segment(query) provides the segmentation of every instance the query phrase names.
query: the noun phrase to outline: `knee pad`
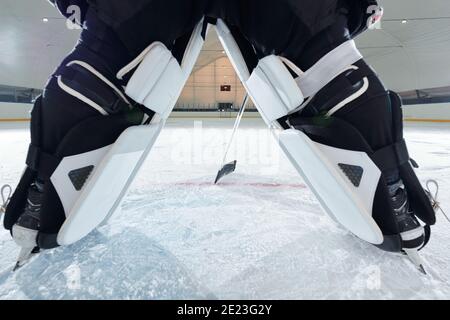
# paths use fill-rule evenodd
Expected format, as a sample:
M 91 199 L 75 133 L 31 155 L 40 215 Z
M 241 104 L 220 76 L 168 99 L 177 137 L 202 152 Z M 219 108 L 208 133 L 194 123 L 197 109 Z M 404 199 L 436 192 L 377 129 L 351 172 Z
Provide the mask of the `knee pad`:
M 147 48 L 133 61 L 118 72 L 117 78 L 122 79 L 131 71 L 135 70 L 125 89 L 126 94 L 135 101 L 145 106 L 159 115 L 160 118 L 167 119 L 175 105 L 193 68 L 203 46 L 204 40 L 202 36 L 202 32 L 205 27 L 202 20 L 193 31 L 193 34 L 188 44 L 180 65 L 177 60 L 164 44 L 160 42 L 153 43 Z
M 289 70 L 284 64 L 280 57 L 273 55 L 261 59 L 255 69 L 250 73 L 244 58 L 239 47 L 227 25 L 219 18 L 216 24 L 216 29 L 220 40 L 226 52 L 240 79 L 266 123 L 271 126 L 275 124 L 276 120 L 283 117 L 296 110 L 304 102 L 304 96 Z

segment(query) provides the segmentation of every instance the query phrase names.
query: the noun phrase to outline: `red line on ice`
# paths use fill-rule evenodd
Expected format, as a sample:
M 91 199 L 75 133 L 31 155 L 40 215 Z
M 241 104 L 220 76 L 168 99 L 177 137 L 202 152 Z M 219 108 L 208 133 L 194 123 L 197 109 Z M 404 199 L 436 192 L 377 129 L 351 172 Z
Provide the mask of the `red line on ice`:
M 211 182 L 178 182 L 180 183 L 176 183 L 173 185 L 180 186 L 189 186 L 193 187 L 195 186 L 199 187 L 216 186 L 222 186 L 229 187 L 233 186 L 240 187 L 238 186 L 245 187 L 252 187 L 275 188 L 293 188 L 304 189 L 307 187 L 303 184 L 290 184 L 268 183 L 257 183 L 259 182 L 251 183 L 231 183 L 233 182 L 215 184 Z

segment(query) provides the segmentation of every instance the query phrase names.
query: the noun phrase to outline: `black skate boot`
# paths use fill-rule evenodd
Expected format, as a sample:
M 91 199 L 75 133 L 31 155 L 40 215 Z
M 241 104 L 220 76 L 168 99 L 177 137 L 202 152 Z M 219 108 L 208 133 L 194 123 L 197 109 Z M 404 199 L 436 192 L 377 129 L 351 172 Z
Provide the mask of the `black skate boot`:
M 411 210 L 407 192 L 402 182 L 401 181 L 393 185 L 391 185 L 389 189 L 395 216 L 403 243 L 403 250 L 405 253 L 418 268 L 422 273 L 426 274 L 423 264 L 418 252 L 423 246 L 425 242 L 425 231 L 423 227 L 415 216 L 413 211 Z
M 28 191 L 27 203 L 22 214 L 15 225 L 13 226 L 12 231 L 13 238 L 17 244 L 22 248 L 14 270 L 16 270 L 24 265 L 33 253 L 37 253 L 39 249 L 37 245 L 37 238 L 40 227 L 41 210 L 43 194 L 43 184 L 37 181 L 31 185 Z

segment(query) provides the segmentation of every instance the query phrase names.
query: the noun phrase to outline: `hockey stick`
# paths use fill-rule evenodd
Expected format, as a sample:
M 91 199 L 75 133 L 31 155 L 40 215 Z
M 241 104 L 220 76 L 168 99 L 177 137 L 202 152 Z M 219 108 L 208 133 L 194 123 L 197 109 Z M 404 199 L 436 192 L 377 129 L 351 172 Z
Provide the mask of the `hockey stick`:
M 222 166 L 220 170 L 219 170 L 215 180 L 215 184 L 217 184 L 223 177 L 232 173 L 236 170 L 237 160 L 235 160 L 229 163 L 226 163 L 227 157 L 232 144 L 234 139 L 234 137 L 240 124 L 246 109 L 247 104 L 249 99 L 248 94 L 246 94 L 243 101 L 242 105 L 235 123 L 233 131 L 222 162 Z

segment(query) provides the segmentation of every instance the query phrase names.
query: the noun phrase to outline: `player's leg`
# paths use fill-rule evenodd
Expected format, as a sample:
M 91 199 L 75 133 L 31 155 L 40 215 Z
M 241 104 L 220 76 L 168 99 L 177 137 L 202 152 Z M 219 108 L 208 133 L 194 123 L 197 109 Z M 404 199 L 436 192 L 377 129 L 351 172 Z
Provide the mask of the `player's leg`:
M 114 211 L 152 146 L 170 113 L 199 53 L 204 40 L 202 36 L 203 27 L 200 12 L 192 24 L 195 28 L 186 27 L 170 48 L 158 41 L 151 42 L 137 57 L 133 56 L 114 31 L 90 11 L 87 15 L 85 23 L 86 27 L 77 46 L 56 71 L 49 81 L 42 96 L 38 98 L 33 109 L 31 127 L 31 144 L 27 159 L 27 168 L 7 208 L 4 223 L 6 229 L 11 230 L 14 239 L 23 249 L 23 259 L 35 248 L 50 248 L 75 242 L 90 232 Z M 105 196 L 99 203 L 99 196 Z M 116 178 L 111 184 L 111 176 Z
M 340 7 L 340 2 L 329 1 L 330 10 L 321 11 L 319 6 L 314 11 L 298 2 L 294 7 L 287 1 L 280 2 L 264 0 L 263 2 L 236 2 L 234 9 L 241 14 L 229 13 L 224 22 L 219 20 L 217 25 L 220 37 L 240 74 L 243 82 L 267 123 L 285 129 L 280 135 L 280 142 L 289 157 L 315 193 L 326 211 L 359 237 L 389 251 L 414 250 L 422 248 L 429 239 L 429 226 L 435 223 L 435 214 L 428 198 L 414 173 L 403 136 L 401 102 L 397 95 L 387 91 L 375 73 L 365 62 L 351 39 L 356 31 L 348 27 L 358 11 L 348 6 Z M 258 57 L 258 65 L 254 68 L 250 60 L 245 58 L 243 46 L 235 43 L 236 36 L 228 25 L 237 26 L 243 37 L 251 43 L 254 56 Z M 328 25 L 316 25 L 317 21 L 328 22 Z M 359 11 L 362 17 L 366 11 Z M 246 63 L 235 62 L 241 59 Z M 420 226 L 418 218 L 424 223 Z

